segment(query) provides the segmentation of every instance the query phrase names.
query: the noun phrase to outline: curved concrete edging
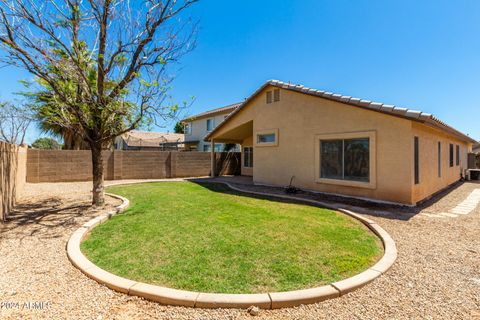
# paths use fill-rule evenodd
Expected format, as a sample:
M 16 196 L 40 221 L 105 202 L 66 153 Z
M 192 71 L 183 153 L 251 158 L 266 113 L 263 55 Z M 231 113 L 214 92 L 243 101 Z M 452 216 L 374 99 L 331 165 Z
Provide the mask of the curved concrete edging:
M 101 215 L 84 224 L 72 234 L 67 244 L 67 255 L 72 264 L 89 277 L 100 283 L 116 291 L 141 297 L 164 304 L 171 305 L 204 308 L 247 308 L 254 305 L 264 309 L 275 309 L 319 302 L 338 297 L 362 287 L 387 271 L 395 262 L 397 255 L 397 250 L 394 241 L 386 231 L 373 221 L 363 217 L 351 211 L 317 201 L 292 196 L 243 190 L 225 182 L 215 182 L 225 184 L 231 189 L 239 192 L 305 202 L 340 211 L 360 221 L 375 233 L 382 241 L 384 248 L 384 255 L 376 264 L 359 274 L 343 280 L 319 287 L 294 291 L 257 294 L 225 294 L 196 292 L 180 290 L 147 284 L 120 277 L 110 273 L 100 268 L 87 259 L 80 250 L 81 241 L 93 228 L 109 219 L 113 216 L 125 210 L 129 205 L 129 199 L 113 194 L 107 195 L 122 200 L 122 204 L 114 210 Z M 137 183 L 144 183 L 149 181 L 138 181 Z

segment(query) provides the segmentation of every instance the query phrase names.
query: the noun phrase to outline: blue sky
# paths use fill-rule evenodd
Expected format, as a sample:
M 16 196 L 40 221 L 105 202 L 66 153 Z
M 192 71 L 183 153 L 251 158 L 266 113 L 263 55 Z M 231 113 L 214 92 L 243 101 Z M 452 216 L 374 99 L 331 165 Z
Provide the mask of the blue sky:
M 180 103 L 195 95 L 196 100 L 188 111 L 189 115 L 243 100 L 268 79 L 278 79 L 311 87 L 429 112 L 474 138 L 480 139 L 480 102 L 478 96 L 480 92 L 480 1 L 404 0 L 400 1 L 350 0 L 262 0 L 224 1 L 202 0 L 190 10 L 190 15 L 200 22 L 197 48 L 182 60 L 172 91 L 173 98 Z M 1 70 L 0 99 L 9 98 L 11 93 L 21 88 L 16 80 L 29 77 L 23 72 L 9 68 Z M 29 141 L 39 134 L 33 129 L 29 135 Z M 157 130 L 172 130 L 172 124 Z

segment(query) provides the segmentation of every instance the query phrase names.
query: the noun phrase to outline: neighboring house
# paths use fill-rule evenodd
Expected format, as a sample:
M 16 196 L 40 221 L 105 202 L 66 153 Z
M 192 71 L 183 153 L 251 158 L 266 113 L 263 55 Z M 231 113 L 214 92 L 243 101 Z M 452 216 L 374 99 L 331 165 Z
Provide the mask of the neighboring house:
M 184 138 L 184 134 L 154 132 L 145 132 L 133 130 L 116 138 L 114 145 L 116 150 L 137 150 L 160 151 L 178 150 L 184 148 L 183 142 Z
M 210 143 L 205 142 L 204 139 L 207 134 L 215 129 L 219 124 L 223 122 L 226 117 L 240 105 L 240 103 L 238 103 L 207 111 L 185 119 L 181 121 L 185 126 L 185 150 L 192 150 L 207 152 L 211 152 L 211 147 Z M 215 146 L 215 151 L 220 152 L 224 150 L 225 144 L 221 143 L 217 143 Z
M 232 113 L 205 138 L 212 143 L 237 143 L 242 145 L 242 174 L 252 176 L 255 184 L 287 186 L 292 176 L 294 186 L 313 191 L 413 205 L 459 180 L 467 168 L 467 155 L 476 141 L 447 125 L 430 114 L 341 95 L 275 81 L 269 81 L 261 87 Z
M 473 153 L 478 154 L 480 153 L 480 143 L 477 143 L 473 146 L 472 151 Z

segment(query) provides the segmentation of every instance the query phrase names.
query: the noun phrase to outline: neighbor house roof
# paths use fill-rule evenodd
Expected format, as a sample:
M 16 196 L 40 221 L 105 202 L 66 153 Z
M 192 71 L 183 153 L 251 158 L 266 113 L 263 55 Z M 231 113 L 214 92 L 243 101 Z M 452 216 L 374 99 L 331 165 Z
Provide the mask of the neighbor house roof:
M 429 124 L 444 131 L 448 132 L 464 140 L 474 143 L 477 143 L 473 139 L 448 125 L 431 114 L 415 110 L 405 108 L 393 105 L 390 105 L 363 99 L 310 88 L 304 86 L 287 83 L 277 80 L 268 81 L 258 89 L 238 107 L 221 123 L 211 132 L 205 137 L 205 140 L 209 140 L 211 136 L 223 126 L 231 118 L 267 87 L 272 86 L 287 90 L 293 91 L 318 97 L 339 102 L 364 109 L 387 114 L 398 117 L 400 117 L 415 121 Z
M 146 132 L 134 130 L 121 135 L 122 138 L 128 146 L 133 147 L 159 147 L 161 143 L 183 142 L 184 138 L 184 134 L 171 133 L 151 132 Z
M 196 115 L 188 117 L 188 118 L 182 120 L 182 122 L 190 121 L 199 119 L 216 115 L 217 114 L 230 113 L 233 111 L 243 103 L 236 103 L 234 104 L 233 104 L 218 108 L 206 111 L 207 112 L 200 113 Z

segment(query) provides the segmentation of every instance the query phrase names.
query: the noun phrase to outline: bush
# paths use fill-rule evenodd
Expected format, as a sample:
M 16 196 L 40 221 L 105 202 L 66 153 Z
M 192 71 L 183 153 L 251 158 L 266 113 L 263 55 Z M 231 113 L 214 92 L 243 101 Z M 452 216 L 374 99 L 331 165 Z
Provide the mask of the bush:
M 38 138 L 32 145 L 32 147 L 36 149 L 40 149 L 57 150 L 61 149 L 62 146 L 54 139 L 52 138 Z

